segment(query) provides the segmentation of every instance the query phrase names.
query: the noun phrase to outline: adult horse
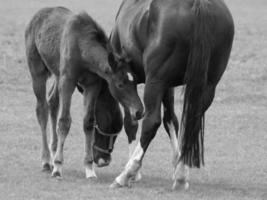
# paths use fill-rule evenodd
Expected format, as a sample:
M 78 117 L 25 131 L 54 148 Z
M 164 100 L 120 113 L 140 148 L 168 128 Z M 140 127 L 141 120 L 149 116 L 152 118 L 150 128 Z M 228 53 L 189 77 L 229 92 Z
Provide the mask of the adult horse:
M 166 127 L 173 136 L 173 148 L 176 155 L 174 161 L 173 188 L 179 183 L 183 183 L 186 189 L 189 185 L 188 180 L 188 167 L 200 167 L 204 162 L 204 114 L 211 104 L 214 98 L 216 86 L 221 78 L 226 68 L 230 54 L 234 35 L 234 26 L 232 17 L 228 9 L 222 0 L 124 0 L 119 9 L 111 36 L 111 44 L 116 56 L 124 59 L 126 65 L 130 65 L 137 83 L 145 82 L 144 100 L 145 108 L 145 116 L 142 125 L 141 138 L 123 171 L 115 180 L 111 187 L 128 186 L 133 177 L 135 177 L 141 167 L 142 160 L 149 145 L 161 123 L 161 102 L 173 106 L 172 88 L 176 86 L 185 85 L 180 147 L 173 133 L 179 127 L 174 125 L 175 120 L 170 120 Z
M 93 165 L 93 141 L 95 125 L 95 106 L 104 81 L 106 82 L 111 93 L 123 106 L 131 110 L 132 117 L 137 119 L 141 118 L 143 110 L 142 104 L 137 94 L 136 87 L 133 81 L 128 78 L 132 76 L 130 69 L 125 66 L 121 67 L 121 63 L 114 60 L 113 54 L 108 52 L 107 48 L 108 40 L 103 30 L 89 15 L 84 12 L 76 15 L 66 8 L 57 7 L 55 8 L 45 8 L 36 13 L 30 22 L 26 29 L 25 36 L 26 52 L 28 64 L 32 80 L 33 90 L 37 100 L 36 112 L 42 133 L 42 160 L 44 169 L 50 169 L 50 154 L 47 139 L 46 131 L 48 116 L 50 113 L 52 131 L 51 144 L 51 152 L 53 159 L 53 169 L 52 176 L 58 177 L 62 177 L 63 151 L 64 143 L 70 128 L 71 123 L 70 108 L 72 95 L 77 85 L 83 88 L 84 104 L 84 122 L 83 127 L 85 134 L 85 161 L 86 177 L 90 178 L 95 176 Z M 48 103 L 46 99 L 46 83 L 49 76 L 54 76 L 54 83 L 49 93 Z

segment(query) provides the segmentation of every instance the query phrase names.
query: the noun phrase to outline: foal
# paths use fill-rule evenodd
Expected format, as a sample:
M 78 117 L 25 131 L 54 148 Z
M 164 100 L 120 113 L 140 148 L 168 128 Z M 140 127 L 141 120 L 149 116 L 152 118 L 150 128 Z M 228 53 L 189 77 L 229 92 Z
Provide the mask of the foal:
M 42 133 L 42 164 L 44 170 L 50 170 L 50 154 L 47 141 L 46 129 L 48 118 L 48 113 L 50 114 L 52 135 L 50 147 L 53 167 L 52 177 L 62 177 L 63 151 L 64 143 L 70 128 L 71 123 L 70 108 L 72 95 L 77 85 L 83 89 L 84 103 L 84 123 L 83 127 L 85 134 L 85 157 L 84 161 L 87 178 L 96 177 L 93 167 L 93 145 L 95 122 L 95 107 L 100 90 L 104 79 L 108 84 L 111 93 L 122 105 L 130 110 L 133 118 L 137 119 L 141 118 L 143 111 L 143 106 L 137 94 L 136 85 L 133 81 L 128 79 L 131 74 L 130 68 L 124 67 L 115 60 L 113 55 L 107 51 L 108 40 L 104 32 L 94 20 L 84 12 L 74 15 L 70 10 L 60 7 L 54 8 L 45 8 L 36 13 L 26 29 L 25 37 L 27 61 L 32 79 L 33 90 L 37 100 L 36 112 Z M 54 76 L 54 83 L 49 92 L 48 103 L 46 99 L 46 83 L 49 76 Z
M 123 124 L 122 113 L 118 103 L 112 96 L 109 91 L 107 83 L 103 81 L 102 87 L 97 100 L 95 110 L 96 123 L 94 139 L 93 150 L 94 163 L 99 167 L 103 167 L 109 165 L 111 161 L 111 154 L 113 150 L 116 139 L 122 128 Z M 78 86 L 79 92 L 83 93 L 83 89 Z

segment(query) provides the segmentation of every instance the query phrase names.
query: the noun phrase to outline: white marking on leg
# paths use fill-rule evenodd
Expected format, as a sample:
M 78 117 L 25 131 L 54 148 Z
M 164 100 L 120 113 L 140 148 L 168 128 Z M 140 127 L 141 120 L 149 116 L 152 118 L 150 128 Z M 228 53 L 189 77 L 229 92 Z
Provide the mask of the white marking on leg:
M 141 146 L 140 142 L 139 142 L 135 149 L 135 150 L 131 157 L 126 165 L 125 169 L 123 171 L 115 180 L 119 185 L 124 186 L 129 186 L 130 183 L 129 182 L 131 179 L 131 177 L 136 176 L 137 173 L 141 166 L 142 159 L 144 154 L 144 151 L 142 147 Z
M 186 165 L 185 165 L 181 162 L 180 161 L 175 171 L 175 179 L 173 185 L 172 189 L 173 188 L 174 190 L 177 186 L 177 181 L 179 185 L 180 186 L 184 186 L 184 189 L 189 189 L 189 182 L 188 184 L 189 176 L 189 167 Z
M 59 164 L 54 162 L 53 167 L 52 176 L 60 179 L 62 178 L 62 164 Z
M 97 178 L 97 176 L 95 172 L 93 164 L 88 164 L 90 165 L 86 165 L 85 168 L 86 178 L 89 178 L 87 179 L 92 178 Z
M 188 180 L 189 176 L 189 168 L 186 164 L 185 166 L 181 161 L 178 165 L 176 172 L 177 172 L 176 177 L 178 180 L 183 180 L 181 181 L 186 180 L 184 181 Z
M 137 145 L 135 141 L 131 141 L 133 142 L 129 143 L 129 147 L 128 145 L 129 151 L 129 159 L 130 159 L 135 149 L 135 148 Z
M 130 160 L 135 148 L 137 145 L 136 146 L 136 141 L 137 140 L 133 141 L 129 144 L 129 160 Z M 133 177 L 133 181 L 136 182 L 140 181 L 142 177 L 140 170 L 139 169 L 135 177 Z
M 172 189 L 173 188 L 174 190 L 177 186 L 177 181 L 180 187 L 182 184 L 186 190 L 189 188 L 189 182 L 188 184 L 189 174 L 189 168 L 181 162 L 179 162 L 180 152 L 178 139 L 176 135 L 175 130 L 173 123 L 169 123 L 171 124 L 167 124 L 169 129 L 170 136 L 172 149 L 173 153 L 173 169 L 174 167 L 173 175 L 173 179 L 174 181 Z
M 137 172 L 137 173 L 133 179 L 132 178 L 133 182 L 138 182 L 142 179 L 142 175 L 140 171 L 140 168 Z
M 133 75 L 132 74 L 128 72 L 127 74 L 128 78 L 130 81 L 134 81 Z
M 171 142 L 172 151 L 173 155 L 172 161 L 173 169 L 173 180 L 175 180 L 175 171 L 178 164 L 180 154 L 179 150 L 179 146 L 178 141 L 175 130 L 173 123 L 168 123 L 167 125 L 169 129 L 170 138 Z
M 130 158 L 130 159 L 126 166 L 126 169 L 131 169 L 133 161 L 134 162 L 141 162 L 142 158 L 144 154 L 144 151 L 142 147 L 141 146 L 140 142 L 138 142 L 138 143 L 134 151 L 134 152 Z
M 170 123 L 167 124 L 167 125 L 169 129 L 171 143 L 173 154 L 173 163 L 174 165 L 176 161 L 177 162 L 180 155 L 179 146 L 178 139 L 176 135 L 175 129 L 173 123 L 168 124 Z

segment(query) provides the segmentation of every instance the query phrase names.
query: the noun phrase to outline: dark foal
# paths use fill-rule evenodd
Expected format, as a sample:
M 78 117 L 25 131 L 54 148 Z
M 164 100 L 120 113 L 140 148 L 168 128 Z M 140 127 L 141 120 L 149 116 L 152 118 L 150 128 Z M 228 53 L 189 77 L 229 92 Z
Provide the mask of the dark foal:
M 110 93 L 107 83 L 103 81 L 101 90 L 98 97 L 96 104 L 95 112 L 96 120 L 95 135 L 93 147 L 93 153 L 94 161 L 98 167 L 103 167 L 109 165 L 111 158 L 111 154 L 113 150 L 116 139 L 122 128 L 123 124 L 122 114 L 118 103 L 113 97 Z M 84 90 L 78 85 L 78 89 L 82 94 Z
M 32 79 L 33 90 L 37 99 L 36 113 L 42 132 L 42 161 L 44 169 L 50 169 L 50 158 L 52 158 L 53 169 L 52 176 L 62 177 L 63 151 L 64 143 L 69 131 L 71 123 L 70 108 L 72 95 L 77 85 L 83 89 L 84 103 L 84 124 L 83 126 L 85 134 L 85 161 L 86 177 L 96 177 L 93 167 L 93 144 L 95 125 L 95 110 L 97 99 L 101 90 L 103 79 L 108 83 L 108 87 L 112 95 L 125 107 L 131 110 L 132 117 L 137 119 L 141 118 L 143 110 L 142 104 L 137 94 L 135 83 L 128 78 L 131 73 L 130 69 L 120 64 L 107 49 L 108 40 L 104 32 L 96 22 L 88 15 L 84 12 L 76 15 L 66 8 L 58 7 L 54 8 L 45 8 L 36 13 L 27 27 L 25 35 L 26 51 L 27 59 Z M 47 139 L 46 130 L 48 118 L 48 114 L 50 114 L 52 131 L 51 142 L 51 156 L 50 154 Z M 49 93 L 48 103 L 46 99 L 46 83 L 49 76 L 54 76 L 54 83 Z
M 154 137 L 161 123 L 161 105 L 164 104 L 164 125 L 171 138 L 174 155 L 173 163 L 174 167 L 173 177 L 174 181 L 173 188 L 180 182 L 185 188 L 189 187 L 188 178 L 189 172 L 187 167 L 200 167 L 204 162 L 204 114 L 212 103 L 217 85 L 226 68 L 230 54 L 234 35 L 234 25 L 232 17 L 228 9 L 222 0 L 137 0 L 124 0 L 119 9 L 111 36 L 111 45 L 116 56 L 128 61 L 125 65 L 130 65 L 137 83 L 145 83 L 144 99 L 145 109 L 145 115 L 142 125 L 141 138 L 123 171 L 115 180 L 112 187 L 128 186 L 133 178 L 135 178 L 141 166 L 144 155 L 151 141 Z M 183 110 L 182 117 L 180 142 L 177 141 L 178 122 L 173 111 L 173 87 L 185 85 Z M 134 138 L 138 124 L 129 118 L 126 109 L 126 132 Z

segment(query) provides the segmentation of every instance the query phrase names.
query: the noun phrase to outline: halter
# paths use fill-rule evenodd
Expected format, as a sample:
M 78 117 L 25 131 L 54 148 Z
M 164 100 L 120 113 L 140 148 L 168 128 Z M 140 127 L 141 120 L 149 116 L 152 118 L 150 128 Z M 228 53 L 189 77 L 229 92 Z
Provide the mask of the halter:
M 94 126 L 97 131 L 96 130 L 95 134 L 97 133 L 103 136 L 108 137 L 109 137 L 109 144 L 108 149 L 104 149 L 95 145 L 94 143 L 93 148 L 100 152 L 107 154 L 110 154 L 113 148 L 113 145 L 114 137 L 119 136 L 117 135 L 121 132 L 116 133 L 112 133 L 112 134 L 105 133 L 101 130 L 100 129 L 97 124 Z

